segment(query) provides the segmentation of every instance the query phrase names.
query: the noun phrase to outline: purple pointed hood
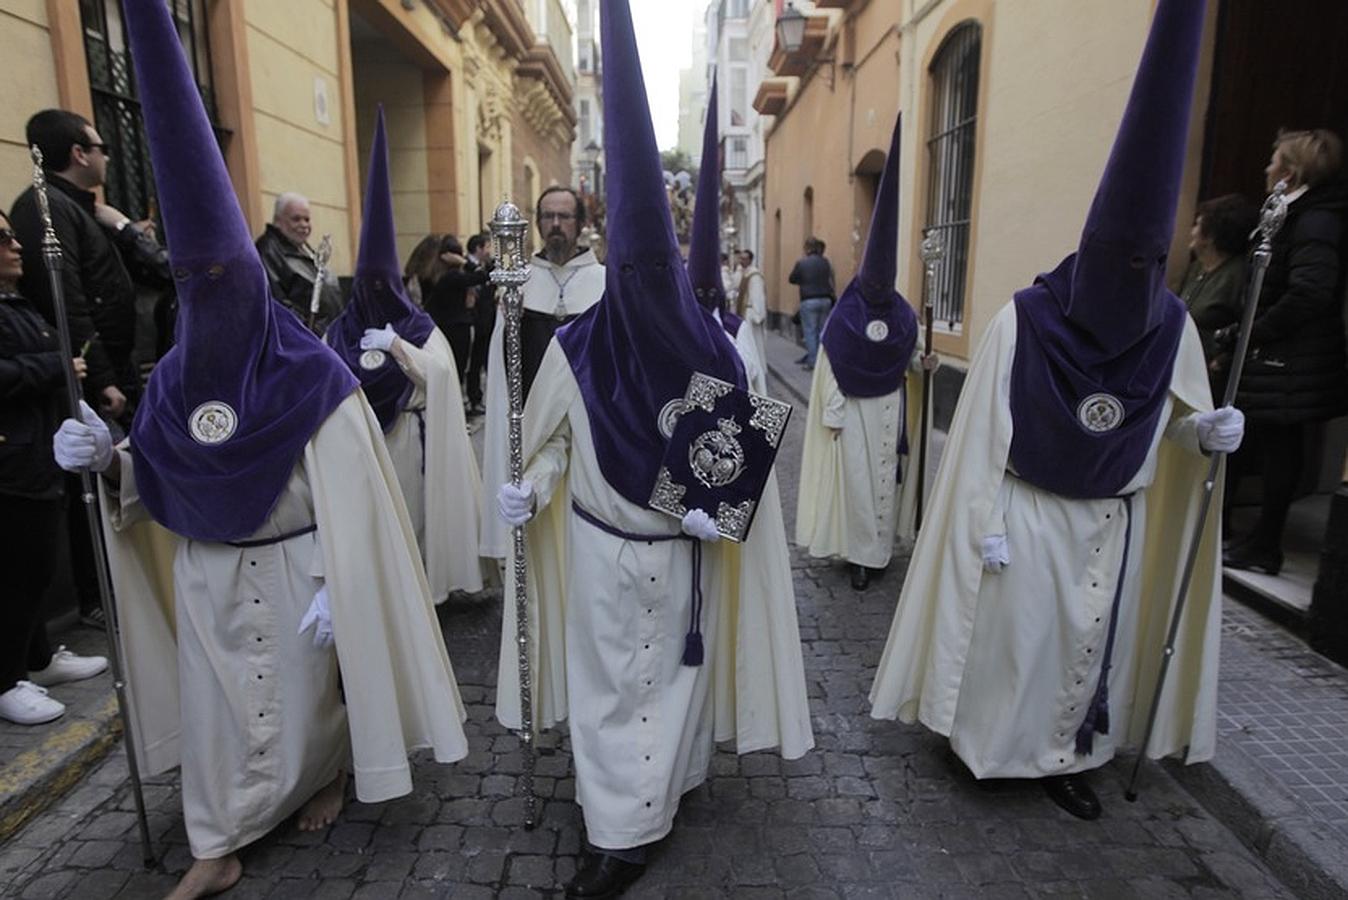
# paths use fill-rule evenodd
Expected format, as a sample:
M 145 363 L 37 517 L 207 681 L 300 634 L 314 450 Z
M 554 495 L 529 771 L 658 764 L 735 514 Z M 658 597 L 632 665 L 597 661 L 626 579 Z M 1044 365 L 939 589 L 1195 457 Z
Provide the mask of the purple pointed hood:
M 357 385 L 350 373 L 293 314 L 271 299 L 266 273 L 256 252 L 167 6 L 159 0 L 132 0 L 125 4 L 126 25 L 179 303 L 176 346 L 157 364 L 135 418 L 131 437 L 138 491 L 154 519 L 183 537 L 223 542 L 248 538 L 265 523 L 313 432 Z
M 1017 339 L 1011 382 L 1011 409 L 1015 425 L 1009 462 L 1021 477 L 1058 494 L 1087 497 L 1110 496 L 1124 488 L 1145 460 L 1169 389 L 1174 360 L 1186 318 L 1185 307 L 1164 285 L 1165 260 L 1172 239 L 1205 13 L 1205 0 L 1159 0 L 1117 136 L 1086 220 L 1078 251 L 1016 295 Z
M 718 224 L 721 180 L 717 126 L 718 117 L 717 82 L 714 77 L 709 96 L 688 256 L 688 271 L 695 297 L 704 308 L 720 314 L 722 323 L 729 334 L 736 335 L 743 320 L 728 309 L 718 248 L 719 244 Z
M 556 333 L 583 394 L 602 473 L 611 486 L 629 501 L 644 507 L 648 502 L 666 442 L 657 425 L 661 411 L 668 402 L 682 397 L 694 371 L 746 387 L 743 365 L 723 328 L 696 300 L 675 237 L 627 0 L 601 0 L 601 41 L 603 58 L 604 128 L 608 146 L 606 238 L 608 243 L 605 293 L 599 302 Z
M 354 274 L 351 303 L 328 327 L 324 338 L 356 375 L 384 431 L 392 429 L 414 386 L 389 354 L 363 351 L 359 343 L 367 328 L 381 329 L 391 324 L 402 339 L 421 348 L 435 327 L 431 317 L 412 303 L 404 288 L 397 251 L 384 112 L 381 103 L 378 109 L 367 180 L 360 244 Z
M 898 211 L 899 207 L 898 173 L 901 132 L 901 115 L 895 122 L 885 166 L 879 184 L 861 267 L 844 291 L 827 320 L 821 340 L 839 387 L 846 396 L 875 397 L 894 393 L 901 386 L 916 342 L 917 324 L 914 308 L 894 288 L 897 272 Z

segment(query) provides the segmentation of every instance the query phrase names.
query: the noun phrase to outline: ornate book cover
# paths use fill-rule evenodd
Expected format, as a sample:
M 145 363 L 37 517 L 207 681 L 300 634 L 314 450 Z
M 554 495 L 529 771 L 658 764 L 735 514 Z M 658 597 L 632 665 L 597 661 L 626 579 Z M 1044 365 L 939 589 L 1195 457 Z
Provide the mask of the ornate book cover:
M 792 411 L 790 404 L 736 388 L 733 384 L 695 372 L 683 399 L 671 401 L 660 414 L 660 430 L 669 438 L 649 506 L 680 519 L 691 509 L 701 508 L 713 518 L 722 537 L 741 543 L 748 533 Z

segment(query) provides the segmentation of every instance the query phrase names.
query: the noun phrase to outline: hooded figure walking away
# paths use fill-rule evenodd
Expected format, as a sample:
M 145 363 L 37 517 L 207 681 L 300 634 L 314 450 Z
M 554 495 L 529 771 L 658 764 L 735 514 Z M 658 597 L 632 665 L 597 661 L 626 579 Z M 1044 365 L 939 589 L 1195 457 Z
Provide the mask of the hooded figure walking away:
M 706 780 L 716 740 L 733 740 L 739 752 L 775 748 L 786 758 L 798 758 L 813 746 L 789 564 L 781 528 L 764 527 L 782 514 L 771 479 L 745 543 L 716 542 L 717 530 L 702 510 L 691 510 L 681 523 L 648 506 L 667 441 L 662 430 L 696 372 L 745 387 L 743 366 L 722 325 L 696 301 L 675 240 L 627 0 L 603 0 L 601 15 L 607 145 L 608 253 L 605 293 L 596 305 L 556 333 L 544 356 L 524 415 L 524 483 L 498 491 L 500 515 L 512 526 L 534 519 L 529 526 L 533 695 L 539 728 L 568 719 L 580 802 L 592 851 L 566 890 L 569 897 L 612 897 L 644 871 L 646 846 L 668 834 L 682 794 Z M 499 670 L 498 718 L 510 728 L 520 724 L 515 614 L 507 603 Z
M 154 775 L 180 764 L 184 818 L 194 862 L 170 897 L 185 898 L 218 894 L 240 878 L 239 851 L 297 813 L 301 830 L 320 830 L 338 817 L 348 770 L 361 802 L 380 802 L 411 792 L 410 750 L 428 746 L 442 763 L 467 755 L 462 708 L 408 519 L 379 424 L 349 370 L 299 320 L 272 297 L 169 13 L 163 2 L 136 0 L 125 5 L 125 17 L 180 304 L 177 345 L 158 364 L 133 423 L 129 449 L 113 448 L 107 429 L 91 411 L 63 423 L 53 443 L 62 467 L 98 470 L 126 666 L 130 717 L 143 770 Z
M 383 107 L 378 111 L 370 163 L 359 252 L 355 268 L 352 299 L 341 315 L 330 324 L 324 338 L 355 374 L 380 424 L 419 544 L 434 602 L 441 603 L 454 591 L 477 592 L 483 589 L 482 562 L 477 551 L 481 483 L 475 455 L 468 436 L 455 360 L 448 342 L 431 318 L 408 299 L 399 273 Z
M 911 306 L 894 288 L 897 273 L 898 173 L 901 127 L 896 120 L 860 270 L 847 287 L 824 327 L 812 383 L 798 497 L 796 543 L 816 558 L 842 557 L 849 565 L 852 587 L 865 590 L 872 575 L 889 565 L 897 535 L 913 536 L 916 487 L 909 475 L 907 435 L 916 431 L 919 404 L 909 402 L 907 373 L 937 368 L 936 355 L 924 359 L 917 347 L 917 318 Z
M 1075 253 L 1023 290 L 994 318 L 969 371 L 871 696 L 873 717 L 917 720 L 944 736 L 976 778 L 1040 778 L 1052 799 L 1075 817 L 1098 817 L 1100 803 L 1083 774 L 1141 740 L 1190 535 L 1201 501 L 1207 451 L 1229 452 L 1240 443 L 1244 419 L 1232 407 L 1213 411 L 1201 343 L 1182 302 L 1164 287 L 1165 263 L 1173 232 L 1205 6 L 1194 0 L 1160 0 L 1118 134 Z M 1220 609 L 1215 516 L 1207 522 L 1148 756 L 1184 753 L 1189 763 L 1213 757 Z
M 718 252 L 718 225 L 721 180 L 717 124 L 718 120 L 718 84 L 714 78 L 708 101 L 704 136 L 688 255 L 688 271 L 694 294 L 699 304 L 706 308 L 723 327 L 732 340 L 743 362 L 750 391 L 766 394 L 766 371 L 761 352 L 751 329 L 743 318 L 733 312 L 724 283 L 725 268 L 720 263 Z

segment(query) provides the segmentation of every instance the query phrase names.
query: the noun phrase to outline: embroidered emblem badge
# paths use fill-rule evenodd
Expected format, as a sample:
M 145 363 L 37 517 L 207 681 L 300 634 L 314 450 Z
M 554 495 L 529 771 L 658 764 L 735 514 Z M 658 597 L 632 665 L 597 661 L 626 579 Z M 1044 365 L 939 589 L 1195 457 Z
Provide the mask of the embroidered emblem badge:
M 387 354 L 381 350 L 374 349 L 364 351 L 360 356 L 358 362 L 362 369 L 369 371 L 376 370 L 384 366 L 387 361 Z
M 1080 424 L 1088 431 L 1094 433 L 1105 433 L 1116 429 L 1124 421 L 1124 410 L 1120 401 L 1112 395 L 1105 393 L 1096 393 L 1087 397 L 1079 404 L 1077 413 Z
M 687 404 L 683 398 L 675 398 L 666 403 L 658 415 L 657 426 L 662 436 L 668 440 L 672 435 L 679 419 L 687 409 Z
M 732 418 L 718 420 L 718 430 L 704 432 L 689 447 L 689 463 L 695 477 L 707 488 L 720 488 L 733 482 L 744 472 L 745 458 L 743 447 L 736 438 L 741 429 Z
M 225 442 L 235 433 L 238 421 L 236 412 L 227 404 L 221 401 L 209 401 L 198 406 L 189 417 L 189 431 L 193 439 L 200 444 L 209 446 Z
M 866 326 L 865 333 L 868 339 L 874 342 L 882 342 L 888 337 L 889 331 L 887 323 L 881 320 L 872 320 Z

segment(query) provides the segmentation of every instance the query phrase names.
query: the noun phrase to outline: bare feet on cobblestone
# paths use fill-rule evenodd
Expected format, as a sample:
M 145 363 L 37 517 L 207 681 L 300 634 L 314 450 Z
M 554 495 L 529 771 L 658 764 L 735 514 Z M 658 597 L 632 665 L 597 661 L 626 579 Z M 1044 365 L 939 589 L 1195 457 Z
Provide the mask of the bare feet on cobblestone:
M 297 818 L 298 830 L 307 832 L 320 830 L 334 823 L 343 805 L 347 774 L 343 771 L 339 771 L 336 777 L 326 786 L 318 791 L 301 809 Z
M 196 859 L 173 891 L 164 900 L 194 900 L 219 894 L 231 888 L 242 877 L 243 865 L 236 854 L 216 859 Z

